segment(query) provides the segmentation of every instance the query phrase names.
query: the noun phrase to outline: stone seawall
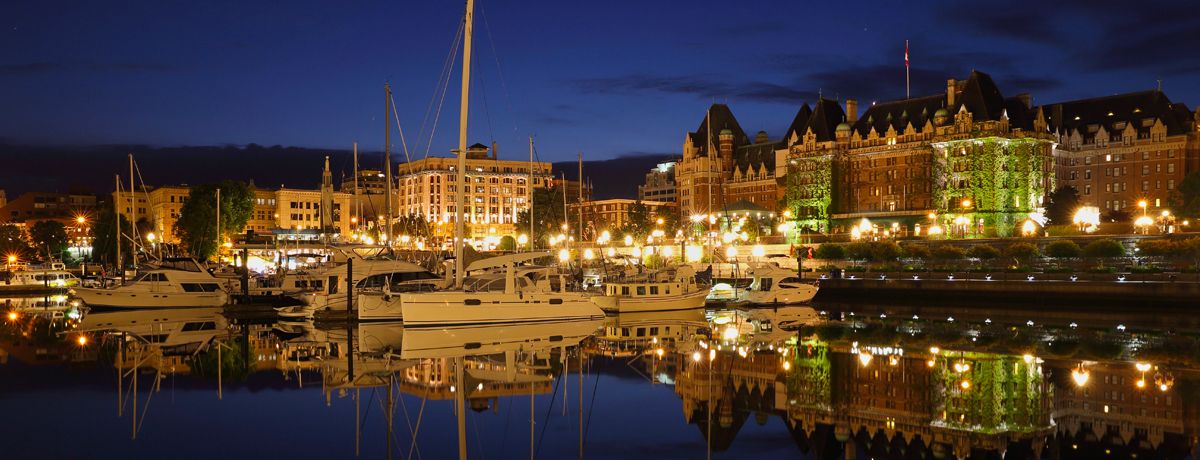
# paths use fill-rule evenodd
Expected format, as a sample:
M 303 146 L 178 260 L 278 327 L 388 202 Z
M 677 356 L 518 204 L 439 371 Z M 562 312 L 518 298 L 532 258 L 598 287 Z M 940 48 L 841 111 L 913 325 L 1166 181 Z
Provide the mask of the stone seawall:
M 821 279 L 816 301 L 868 300 L 961 302 L 966 300 L 999 303 L 1021 302 L 1052 305 L 1124 304 L 1132 308 L 1143 306 L 1163 307 L 1168 306 L 1200 310 L 1200 283 L 1188 282 L 1059 281 L 1025 280 L 964 280 L 893 278 L 853 279 Z

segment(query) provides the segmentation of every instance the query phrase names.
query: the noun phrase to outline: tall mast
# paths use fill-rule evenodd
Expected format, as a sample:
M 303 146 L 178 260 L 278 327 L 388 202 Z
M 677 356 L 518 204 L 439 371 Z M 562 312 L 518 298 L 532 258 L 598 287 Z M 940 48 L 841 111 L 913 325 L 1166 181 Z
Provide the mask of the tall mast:
M 114 209 L 114 213 L 116 221 L 115 229 L 116 235 L 116 265 L 119 273 L 122 279 L 124 278 L 124 270 L 121 255 L 121 239 L 122 237 L 120 225 L 120 219 L 119 206 L 121 203 L 121 187 L 119 177 L 119 175 L 115 175 L 115 188 Z
M 534 231 L 535 226 L 534 213 L 533 191 L 534 181 L 534 142 L 531 134 L 529 137 L 529 176 L 527 182 L 528 209 L 530 224 L 530 232 L 528 236 L 530 244 L 530 250 L 532 251 L 536 237 Z
M 216 217 L 216 253 L 218 257 L 218 262 L 220 261 L 219 257 L 219 253 L 222 242 L 222 235 L 220 225 L 220 217 L 221 211 L 220 207 L 221 203 L 220 192 L 220 188 L 217 188 L 215 193 L 216 201 L 215 211 Z
M 133 266 L 135 270 L 137 269 L 136 252 L 137 233 L 136 224 L 137 221 L 136 216 L 137 209 L 136 208 L 136 194 L 135 189 L 134 162 L 132 153 L 128 153 L 130 176 L 130 183 L 129 187 L 130 193 L 130 209 L 131 219 L 130 217 L 132 237 L 134 239 L 135 245 L 130 247 L 133 252 L 131 260 Z
M 579 213 L 577 244 L 582 247 L 584 239 L 583 234 L 583 215 L 584 193 L 583 168 L 582 157 L 581 150 L 578 154 L 578 177 L 579 187 L 578 200 L 577 204 Z M 578 256 L 579 258 L 579 264 L 581 271 L 583 264 L 583 254 L 581 249 Z
M 359 178 L 358 165 L 357 142 L 353 142 L 353 184 L 355 207 L 355 212 L 354 216 L 361 222 L 362 217 L 361 212 L 361 204 L 359 196 Z M 359 225 L 355 225 L 355 230 L 357 231 Z
M 467 0 L 463 32 L 463 59 L 460 108 L 460 122 L 457 169 L 457 174 L 459 185 L 456 189 L 455 254 L 455 288 L 461 288 L 464 280 L 463 248 L 464 240 L 463 214 L 464 202 L 464 188 L 466 184 L 466 170 L 465 159 L 467 147 L 467 136 L 469 104 L 470 74 L 474 0 Z M 460 457 L 465 460 L 465 440 L 460 437 Z
M 390 139 L 391 95 L 390 83 L 385 83 L 385 160 L 384 164 L 386 185 L 385 190 L 385 205 L 386 209 L 385 214 L 384 236 L 383 240 L 387 242 L 387 249 L 391 249 L 391 240 L 393 212 L 392 193 L 393 193 L 392 184 L 393 179 L 392 174 L 390 156 Z

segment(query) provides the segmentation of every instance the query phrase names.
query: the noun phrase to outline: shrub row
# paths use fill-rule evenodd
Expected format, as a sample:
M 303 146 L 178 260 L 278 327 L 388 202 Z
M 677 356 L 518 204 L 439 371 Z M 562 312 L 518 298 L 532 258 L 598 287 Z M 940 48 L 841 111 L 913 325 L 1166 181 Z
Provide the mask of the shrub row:
M 821 243 L 815 251 L 814 257 L 827 260 L 861 260 L 877 262 L 893 261 L 901 258 L 929 260 L 954 260 L 968 258 L 983 260 L 997 259 L 1002 256 L 1017 259 L 1030 259 L 1044 255 L 1053 258 L 1098 257 L 1102 258 L 1121 257 L 1126 255 L 1125 247 L 1119 242 L 1111 239 L 1094 240 L 1083 247 L 1070 240 L 1061 240 L 1050 242 L 1043 249 L 1031 242 L 1019 242 L 1008 244 L 1002 250 L 986 243 L 977 244 L 967 248 L 950 244 L 927 245 L 910 243 L 902 246 L 893 241 L 861 241 L 844 244 L 834 243 Z M 1200 238 L 1176 242 L 1155 241 L 1172 244 L 1151 247 L 1138 244 L 1143 255 L 1193 253 L 1200 258 Z M 1185 250 L 1178 247 L 1184 246 Z

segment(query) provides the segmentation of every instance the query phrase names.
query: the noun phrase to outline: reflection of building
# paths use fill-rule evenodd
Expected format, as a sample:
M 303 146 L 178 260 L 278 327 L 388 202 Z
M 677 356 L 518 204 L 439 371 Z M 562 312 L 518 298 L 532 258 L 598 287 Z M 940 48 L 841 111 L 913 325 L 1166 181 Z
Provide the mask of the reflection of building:
M 659 163 L 656 168 L 652 169 L 646 174 L 644 184 L 638 186 L 638 199 L 645 201 L 677 202 L 675 179 L 676 162 L 671 162 Z
M 752 353 L 743 358 L 730 350 L 717 354 L 715 359 L 711 361 L 704 355 L 699 362 L 686 355 L 677 356 L 681 368 L 676 372 L 675 392 L 683 400 L 682 410 L 686 422 L 695 425 L 711 444 L 712 450 L 718 452 L 727 450 L 746 421 L 752 416 L 759 425 L 765 424 L 771 415 L 775 415 L 779 409 L 774 405 L 778 399 L 776 393 L 783 388 L 775 381 L 779 371 L 779 359 L 774 352 L 762 354 Z
M 1196 447 L 1197 426 L 1200 422 L 1200 402 L 1190 398 L 1175 380 L 1177 376 L 1166 370 L 1151 369 L 1145 373 L 1138 371 L 1132 363 L 1097 363 L 1087 367 L 1089 378 L 1085 386 L 1079 387 L 1070 379 L 1064 379 L 1057 389 L 1054 415 L 1063 451 L 1078 451 L 1082 458 L 1096 458 L 1106 454 L 1103 450 L 1111 450 L 1115 458 L 1155 458 L 1170 451 L 1189 450 Z M 1156 381 L 1165 382 L 1169 377 L 1172 384 L 1164 391 L 1157 387 Z M 1054 369 L 1063 376 L 1070 375 L 1073 370 L 1069 367 Z M 1144 388 L 1137 385 L 1138 380 L 1145 381 Z M 1181 383 L 1184 376 L 1181 370 L 1178 377 Z
M 939 458 L 952 454 L 962 459 L 970 456 L 973 449 L 1005 452 L 1015 443 L 1022 443 L 1039 452 L 1051 430 L 1049 399 L 1045 377 L 1038 362 L 1025 363 L 1020 357 L 978 353 L 941 354 L 929 364 L 930 356 L 888 348 L 834 349 L 821 342 L 805 342 L 798 345 L 792 363 L 794 370 L 786 374 L 787 390 L 780 403 L 786 402 L 787 417 L 794 422 L 795 437 L 806 444 L 837 442 L 851 442 L 874 458 L 903 458 L 903 454 L 896 455 L 896 449 L 924 451 Z
M 1200 170 L 1200 124 L 1182 103 L 1172 103 L 1162 91 L 1144 91 L 1054 104 L 1044 107 L 1051 131 L 1058 134 L 1058 144 L 1055 150 L 1056 177 L 1060 185 L 1071 185 L 1078 191 L 1082 205 L 1096 206 L 1106 210 L 1139 211 L 1138 202 L 1146 199 L 1151 210 L 1168 207 L 1171 196 L 1187 173 Z
M 468 147 L 466 163 L 468 187 L 463 191 L 467 203 L 463 210 L 466 221 L 470 223 L 469 230 L 473 237 L 513 234 L 518 213 L 528 209 L 530 163 L 526 161 L 500 160 L 481 143 Z M 399 165 L 399 215 L 418 215 L 433 223 L 453 222 L 456 214 L 454 203 L 458 183 L 455 171 L 458 160 L 452 157 L 429 157 Z M 547 187 L 551 181 L 551 163 L 537 161 L 533 166 L 533 187 Z

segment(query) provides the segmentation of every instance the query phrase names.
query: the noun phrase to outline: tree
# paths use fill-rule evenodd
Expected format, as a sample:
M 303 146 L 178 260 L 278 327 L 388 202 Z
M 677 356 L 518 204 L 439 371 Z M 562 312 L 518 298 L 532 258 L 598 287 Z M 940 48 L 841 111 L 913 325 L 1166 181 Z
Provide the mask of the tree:
M 1068 185 L 1059 187 L 1048 196 L 1048 203 L 1046 207 L 1046 215 L 1051 224 L 1058 225 L 1071 224 L 1073 221 L 1074 213 L 1078 207 L 1080 202 L 1078 190 Z
M 1078 257 L 1082 251 L 1079 245 L 1072 241 L 1068 240 L 1059 240 L 1047 244 L 1045 248 L 1045 254 L 1050 257 L 1055 258 L 1071 258 Z
M 95 220 L 91 227 L 91 234 L 93 241 L 92 260 L 107 264 L 116 265 L 117 243 L 116 227 L 118 222 L 111 205 L 99 209 Z M 131 257 L 133 245 L 129 239 L 132 232 L 132 226 L 126 217 L 122 215 L 119 222 L 122 236 L 120 249 L 123 263 Z
M 961 259 L 966 257 L 966 250 L 955 245 L 947 244 L 942 244 L 932 249 L 931 253 L 933 258 L 941 260 L 954 260 Z
M 835 243 L 821 243 L 814 252 L 814 257 L 818 259 L 831 260 L 840 260 L 846 257 L 845 249 L 842 245 Z
M 561 226 L 565 221 L 563 196 L 561 190 L 557 188 L 534 188 L 533 193 L 533 234 L 528 236 L 535 246 L 539 243 L 548 239 L 550 235 L 554 235 L 561 232 Z M 517 232 L 522 233 L 528 232 L 531 226 L 529 210 L 519 212 L 517 220 Z
M 6 258 L 10 255 L 14 255 L 21 259 L 26 259 L 30 257 L 33 252 L 21 227 L 12 224 L 0 225 L 0 258 Z
M 1016 259 L 1028 259 L 1038 257 L 1040 253 L 1038 246 L 1032 243 L 1020 242 L 1011 244 L 1004 250 L 1004 255 Z
M 1083 248 L 1083 253 L 1089 257 L 1122 257 L 1126 255 L 1125 247 L 1120 243 L 1111 239 L 1103 239 L 1092 241 Z
M 1181 181 L 1173 197 L 1178 214 L 1186 216 L 1200 216 L 1200 170 L 1189 174 Z
M 919 244 L 914 244 L 910 243 L 902 246 L 903 253 L 906 258 L 923 260 L 931 258 L 931 254 L 927 246 Z
M 67 248 L 69 244 L 69 239 L 63 223 L 56 221 L 39 221 L 30 228 L 30 236 L 39 257 L 43 256 L 50 257 L 57 255 L 61 255 Z
M 651 218 L 650 212 L 647 206 L 638 199 L 630 208 L 627 223 L 620 230 L 621 233 L 633 236 L 635 241 L 644 240 L 647 235 L 653 230 L 654 223 Z
M 998 258 L 1001 254 L 999 250 L 988 244 L 979 244 L 970 248 L 967 253 L 970 257 L 982 260 L 988 260 Z
M 217 241 L 216 212 L 216 190 L 220 189 L 220 233 L 222 237 L 231 233 L 240 232 L 245 226 L 253 210 L 254 202 L 253 190 L 244 182 L 227 180 L 216 184 L 205 184 L 194 186 L 190 189 L 188 199 L 181 209 L 179 217 L 175 225 L 175 230 L 183 246 L 192 256 L 202 260 L 210 258 L 217 253 L 221 242 Z

